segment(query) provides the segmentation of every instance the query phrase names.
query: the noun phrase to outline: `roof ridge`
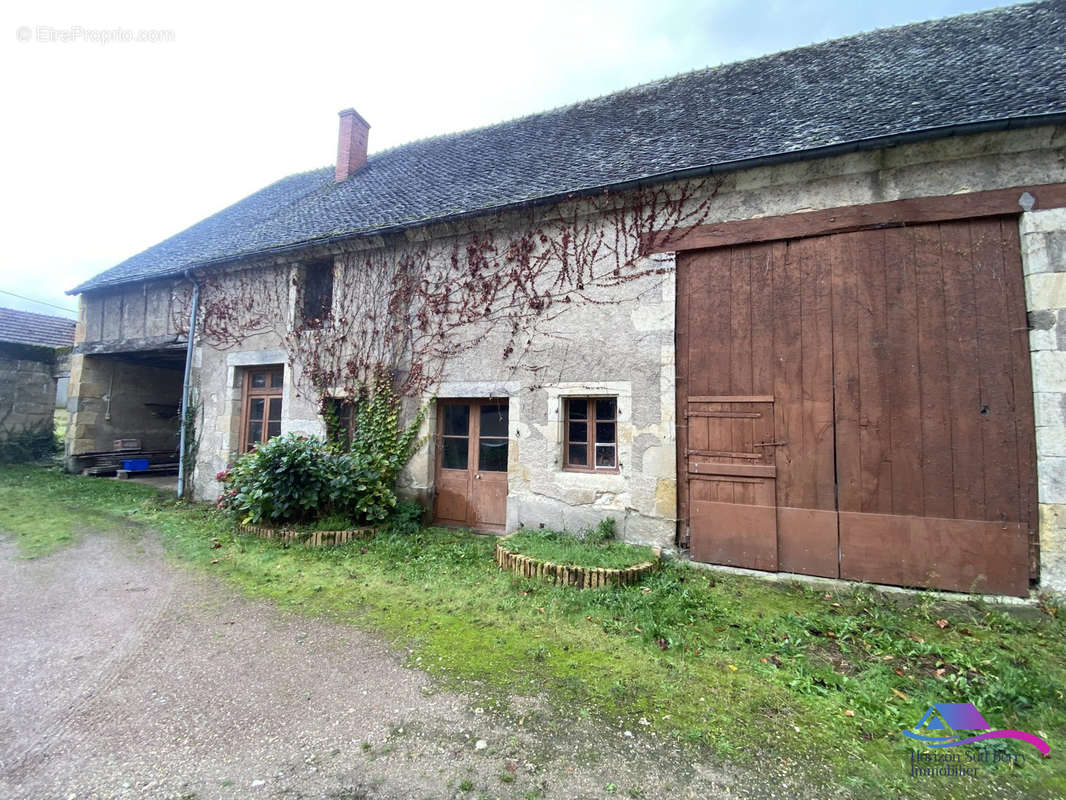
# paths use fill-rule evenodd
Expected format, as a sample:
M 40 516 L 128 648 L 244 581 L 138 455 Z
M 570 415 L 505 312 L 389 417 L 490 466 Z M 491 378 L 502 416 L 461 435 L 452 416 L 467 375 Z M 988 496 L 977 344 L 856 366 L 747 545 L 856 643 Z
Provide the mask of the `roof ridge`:
M 900 142 L 1066 122 L 1066 59 L 1066 19 L 1059 4 L 1037 1 L 856 33 L 742 60 L 697 69 L 484 126 L 417 139 L 371 154 L 366 167 L 337 183 L 331 166 L 290 174 L 78 285 L 71 293 L 165 277 L 262 253 L 290 251 L 333 239 L 371 235 L 538 202 L 548 202 L 586 191 L 807 158 L 818 158 Z
M 495 122 L 449 132 L 430 135 L 414 139 L 371 153 L 368 157 L 368 162 L 379 156 L 390 154 L 408 147 L 435 141 L 444 141 L 554 115 L 601 101 L 620 97 L 663 85 L 676 80 L 775 59 L 783 55 L 799 53 L 841 42 L 898 32 L 910 28 L 926 28 L 944 23 L 952 24 L 965 17 L 1004 15 L 1022 10 L 1053 5 L 1052 0 L 1036 0 L 1019 2 L 982 10 L 964 12 L 948 16 L 916 21 L 838 36 L 764 54 L 675 73 L 539 111 L 523 114 Z

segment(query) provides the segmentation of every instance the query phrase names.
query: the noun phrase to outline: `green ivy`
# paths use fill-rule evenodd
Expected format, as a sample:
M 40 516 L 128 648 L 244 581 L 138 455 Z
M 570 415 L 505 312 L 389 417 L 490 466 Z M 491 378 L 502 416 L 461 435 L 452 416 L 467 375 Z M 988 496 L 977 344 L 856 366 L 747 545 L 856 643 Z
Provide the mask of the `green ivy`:
M 356 401 L 354 423 L 350 447 L 352 455 L 360 456 L 377 464 L 386 480 L 393 486 L 401 471 L 424 442 L 419 434 L 428 406 L 424 404 L 420 406 L 411 422 L 404 427 L 401 422 L 402 405 L 388 376 L 380 374 L 373 382 L 371 389 Z

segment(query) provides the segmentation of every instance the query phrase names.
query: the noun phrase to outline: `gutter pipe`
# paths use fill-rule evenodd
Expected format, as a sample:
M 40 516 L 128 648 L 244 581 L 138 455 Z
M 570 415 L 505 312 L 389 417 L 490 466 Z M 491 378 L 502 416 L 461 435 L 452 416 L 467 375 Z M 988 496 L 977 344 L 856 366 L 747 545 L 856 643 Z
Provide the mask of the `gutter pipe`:
M 193 289 L 186 351 L 180 419 L 179 462 L 179 471 L 176 494 L 178 499 L 183 499 L 185 486 L 187 427 L 186 420 L 186 411 L 188 407 L 191 384 L 191 370 L 198 312 L 199 294 L 200 287 L 192 276 L 191 270 L 185 270 L 185 277 L 193 284 Z

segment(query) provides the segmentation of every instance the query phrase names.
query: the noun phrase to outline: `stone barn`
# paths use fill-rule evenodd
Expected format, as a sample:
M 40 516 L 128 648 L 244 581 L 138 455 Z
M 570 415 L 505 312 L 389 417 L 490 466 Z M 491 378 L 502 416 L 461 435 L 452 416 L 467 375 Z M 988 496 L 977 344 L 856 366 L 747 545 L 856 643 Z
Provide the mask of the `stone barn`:
M 74 342 L 75 322 L 69 319 L 0 307 L 0 439 L 35 432 L 47 436 L 53 433 L 57 398 L 57 384 L 67 370 L 70 349 Z
M 353 110 L 341 111 L 336 165 L 287 177 L 77 287 L 81 311 L 71 375 L 71 459 L 126 435 L 163 448 L 176 433 L 145 410 L 177 403 L 186 372 L 191 426 L 186 460 L 194 496 L 209 501 L 219 489 L 214 477 L 242 452 L 283 431 L 324 432 L 324 412 L 344 417 L 344 397 L 330 398 L 323 358 L 404 343 L 395 363 L 417 402 L 428 402 L 427 443 L 404 472 L 404 491 L 423 500 L 438 522 L 499 532 L 538 525 L 576 529 L 611 516 L 624 539 L 672 548 L 712 564 L 903 585 L 1024 594 L 1036 587 L 1066 590 L 1066 350 L 1060 326 L 1066 302 L 1066 25 L 1061 3 L 1033 3 L 869 33 L 682 75 L 524 118 L 368 154 L 369 123 Z

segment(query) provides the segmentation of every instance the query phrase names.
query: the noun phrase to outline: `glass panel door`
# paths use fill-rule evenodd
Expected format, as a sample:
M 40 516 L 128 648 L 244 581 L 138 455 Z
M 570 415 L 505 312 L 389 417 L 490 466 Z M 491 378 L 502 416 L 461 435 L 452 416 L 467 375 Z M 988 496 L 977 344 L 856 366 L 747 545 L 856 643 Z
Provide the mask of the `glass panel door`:
M 508 406 L 504 404 L 484 404 L 480 405 L 478 453 L 478 469 L 482 471 L 507 472 L 508 442 Z
M 443 426 L 441 448 L 441 468 L 452 470 L 466 470 L 468 466 L 469 453 L 470 405 L 455 405 L 449 404 L 443 408 Z

